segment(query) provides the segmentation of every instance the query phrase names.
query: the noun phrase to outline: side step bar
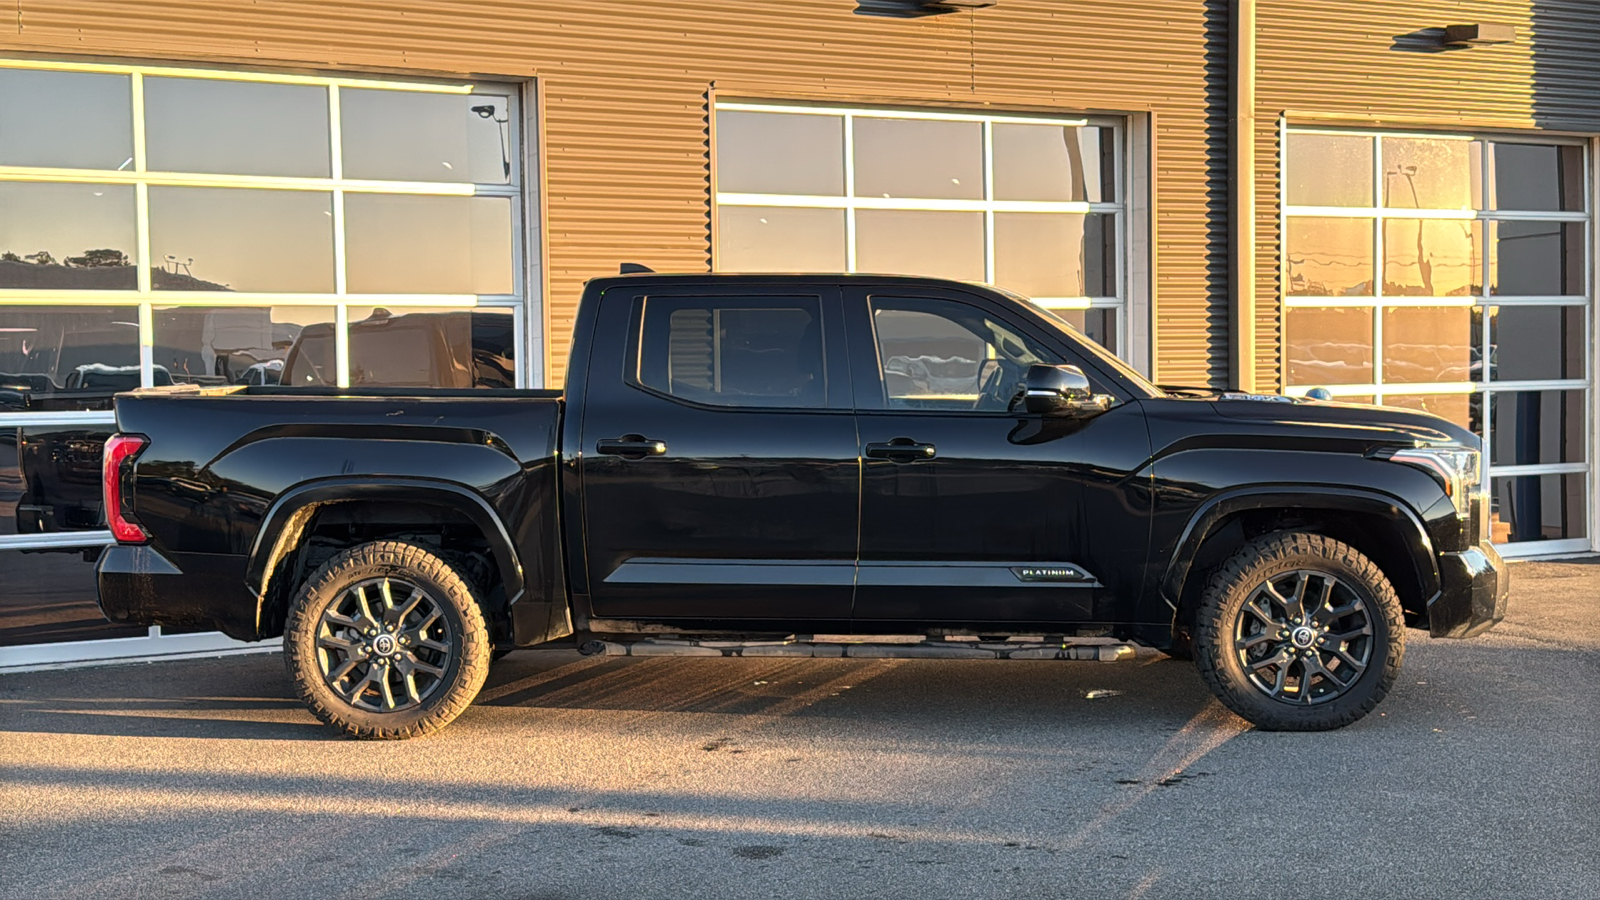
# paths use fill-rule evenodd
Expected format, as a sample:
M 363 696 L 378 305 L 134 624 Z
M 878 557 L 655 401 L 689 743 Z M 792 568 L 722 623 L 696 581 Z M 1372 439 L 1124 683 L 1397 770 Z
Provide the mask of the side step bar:
M 932 640 L 920 637 L 857 640 L 847 636 L 799 635 L 790 640 L 742 641 L 653 638 L 629 642 L 592 640 L 578 646 L 583 655 L 651 657 L 709 657 L 919 659 L 1095 660 L 1105 662 L 1134 659 L 1135 649 L 1132 644 L 1099 640 L 1077 641 L 1022 638 L 1005 641 L 957 640 Z

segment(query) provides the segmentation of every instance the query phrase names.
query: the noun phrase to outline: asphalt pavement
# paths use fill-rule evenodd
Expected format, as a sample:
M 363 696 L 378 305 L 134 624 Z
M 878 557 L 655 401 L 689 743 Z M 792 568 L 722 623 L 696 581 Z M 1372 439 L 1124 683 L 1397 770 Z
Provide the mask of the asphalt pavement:
M 1467 642 L 1434 641 L 1412 631 L 1403 680 L 1375 715 L 1336 733 L 1258 733 L 1214 703 L 1189 665 L 1146 652 L 1129 662 L 582 658 L 572 651 L 521 651 L 498 663 L 479 702 L 439 736 L 395 744 L 331 739 L 296 702 L 277 654 L 0 675 L 0 897 L 11 898 L 740 898 L 1452 898 L 1600 898 L 1600 562 L 1516 564 L 1513 616 L 1492 634 Z

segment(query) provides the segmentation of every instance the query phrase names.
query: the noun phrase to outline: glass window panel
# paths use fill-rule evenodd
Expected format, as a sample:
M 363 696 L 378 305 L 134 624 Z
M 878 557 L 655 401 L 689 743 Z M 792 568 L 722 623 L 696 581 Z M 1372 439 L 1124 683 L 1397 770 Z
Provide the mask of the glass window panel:
M 15 427 L 0 427 L 0 535 L 27 535 L 104 530 L 100 480 L 101 458 L 105 440 L 117 429 L 112 424 Z
M 40 553 L 0 549 L 0 584 L 6 587 L 0 594 L 0 646 L 13 646 L 66 641 L 145 636 L 149 630 L 144 626 L 113 625 L 104 618 L 97 605 L 94 561 L 85 559 L 81 548 L 68 551 Z
M 1584 155 L 1582 146 L 1509 143 L 1494 143 L 1489 146 L 1492 159 L 1489 208 L 1504 210 L 1552 211 L 1580 211 L 1584 209 Z
M 467 95 L 375 89 L 340 89 L 342 151 L 344 176 L 364 179 L 509 184 L 514 156 L 508 96 L 481 94 Z
M 1385 309 L 1383 327 L 1383 379 L 1385 383 L 1417 383 L 1466 382 L 1477 378 L 1477 361 L 1480 338 L 1478 310 L 1467 307 L 1402 307 Z
M 858 210 L 856 215 L 857 271 L 874 273 L 927 275 L 969 281 L 982 281 L 985 275 L 984 218 L 982 213 L 899 210 Z
M 510 388 L 515 386 L 515 345 L 514 316 L 510 309 L 482 307 L 470 309 L 355 307 L 349 309 L 350 384 L 354 387 Z M 299 386 L 334 383 L 333 329 L 328 326 L 308 325 L 286 358 L 283 383 Z
M 1364 136 L 1309 134 L 1289 134 L 1287 142 L 1286 159 L 1286 202 L 1291 205 L 1320 206 L 1373 207 L 1373 138 Z
M 1116 295 L 1116 252 L 1114 216 L 1102 214 L 995 213 L 994 221 L 995 284 L 1031 297 L 1110 297 Z
M 739 272 L 841 272 L 847 269 L 845 211 L 841 209 L 789 208 L 720 206 L 718 210 L 718 237 L 716 265 L 718 271 Z
M 452 293 L 507 294 L 513 291 L 513 207 L 510 198 L 368 194 L 345 194 L 346 249 L 348 290 L 353 293 Z
M 275 306 L 271 307 L 167 307 L 154 309 L 153 364 L 167 372 L 173 382 L 213 385 L 268 385 L 280 383 L 284 361 L 307 326 L 321 324 L 330 327 L 336 318 L 332 307 Z
M 334 291 L 332 201 L 330 192 L 153 186 L 149 189 L 150 229 L 153 264 L 153 287 L 158 290 L 329 292 Z
M 887 408 L 957 411 L 1007 412 L 1028 367 L 1037 363 L 1059 364 L 1060 357 L 968 304 L 940 299 L 872 298 L 871 307 Z
M 132 185 L 0 182 L 0 288 L 53 289 L 136 289 L 136 207 Z
M 132 167 L 132 119 L 130 75 L 0 68 L 0 165 L 117 170 Z
M 994 199 L 1004 200 L 1116 202 L 1115 134 L 1114 129 L 1096 126 L 1071 126 L 997 123 L 992 131 Z
M 1556 475 L 1501 477 L 1492 479 L 1493 526 L 1496 540 L 1518 542 L 1586 537 L 1587 502 L 1586 477 L 1582 472 Z
M 975 122 L 864 118 L 854 118 L 854 186 L 857 197 L 951 199 L 983 199 L 982 124 Z
M 1419 209 L 1479 209 L 1481 196 L 1481 142 L 1456 139 L 1384 137 L 1382 141 L 1384 206 L 1394 208 Z
M 1386 295 L 1443 297 L 1478 295 L 1482 284 L 1480 226 L 1475 220 L 1397 219 L 1390 218 L 1383 222 L 1385 247 L 1384 270 L 1384 291 Z
M 330 176 L 327 88 L 321 86 L 276 84 L 205 79 L 146 77 L 144 83 L 147 166 L 153 171 L 323 177 Z
M 1413 395 L 1385 395 L 1384 405 L 1420 411 L 1445 419 L 1481 435 L 1482 431 L 1480 395 L 1474 393 L 1457 393 L 1453 394 Z
M 136 306 L 123 307 L 0 305 L 0 411 L 36 411 L 109 410 L 114 392 L 140 386 L 138 312 Z
M 733 406 L 822 408 L 826 401 L 820 310 L 816 297 L 778 297 L 746 299 L 650 297 L 646 302 L 640 336 L 638 381 L 654 390 L 695 402 Z
M 1502 380 L 1576 379 L 1585 377 L 1586 346 L 1585 308 L 1581 306 L 1500 306 L 1488 308 L 1491 332 L 1491 378 Z
M 1334 308 L 1290 307 L 1285 312 L 1285 340 L 1288 384 L 1301 385 L 1364 384 L 1373 381 L 1373 327 L 1372 310 L 1367 308 Z
M 1497 392 L 1492 395 L 1492 419 L 1491 462 L 1495 465 L 1525 465 L 1585 461 L 1585 408 L 1586 392 L 1580 390 L 1560 391 Z
M 1117 353 L 1117 310 L 1109 308 L 1091 308 L 1087 309 L 1054 309 L 1048 310 L 1054 315 L 1064 321 L 1085 336 L 1113 353 Z
M 1539 296 L 1578 295 L 1584 292 L 1584 227 L 1583 223 L 1519 222 L 1500 221 L 1490 223 L 1491 293 L 1504 296 Z
M 1297 216 L 1287 220 L 1285 257 L 1288 271 L 1286 292 L 1290 296 L 1373 296 L 1373 220 L 1357 218 L 1310 217 Z
M 717 188 L 719 192 L 844 196 L 844 117 L 825 115 L 720 111 L 716 112 Z

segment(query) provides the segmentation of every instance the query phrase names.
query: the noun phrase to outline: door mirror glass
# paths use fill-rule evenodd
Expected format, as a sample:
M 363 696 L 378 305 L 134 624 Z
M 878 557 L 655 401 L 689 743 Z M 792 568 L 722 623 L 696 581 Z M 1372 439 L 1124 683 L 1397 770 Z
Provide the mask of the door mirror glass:
M 1089 379 L 1078 366 L 1034 364 L 1028 368 L 1024 386 L 1024 406 L 1029 413 L 1057 416 L 1088 416 L 1108 409 L 1112 399 L 1109 395 L 1094 395 Z

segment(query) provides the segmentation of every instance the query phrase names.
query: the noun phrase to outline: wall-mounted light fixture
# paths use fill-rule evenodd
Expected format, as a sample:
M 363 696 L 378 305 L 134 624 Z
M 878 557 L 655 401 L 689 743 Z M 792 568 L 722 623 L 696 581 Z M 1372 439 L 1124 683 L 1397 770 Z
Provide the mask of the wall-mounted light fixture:
M 1514 43 L 1516 39 L 1516 30 L 1514 25 L 1506 24 L 1462 24 L 1445 26 L 1442 42 L 1448 47 L 1461 48 L 1478 47 Z

